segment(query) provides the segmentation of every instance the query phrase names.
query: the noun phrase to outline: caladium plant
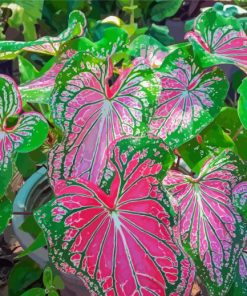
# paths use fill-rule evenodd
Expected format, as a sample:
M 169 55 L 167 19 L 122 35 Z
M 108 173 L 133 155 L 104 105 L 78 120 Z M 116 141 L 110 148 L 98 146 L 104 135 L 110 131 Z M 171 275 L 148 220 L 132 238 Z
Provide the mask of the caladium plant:
M 169 202 L 161 184 L 167 170 L 172 163 L 172 157 L 161 139 L 145 138 L 128 138 L 113 142 L 110 146 L 108 152 L 108 164 L 101 181 L 102 189 L 86 179 L 60 181 L 56 185 L 57 200 L 50 202 L 36 212 L 35 216 L 47 239 L 50 256 L 57 268 L 67 273 L 76 274 L 83 279 L 86 286 L 92 291 L 92 295 L 189 295 L 194 277 L 194 269 L 193 264 L 181 248 L 172 231 L 173 218 L 169 212 Z
M 22 153 L 32 151 L 41 145 L 47 137 L 48 129 L 48 124 L 41 114 L 34 112 L 30 112 L 22 113 L 22 105 L 21 96 L 19 92 L 18 87 L 12 79 L 4 75 L 0 75 L 0 152 L 0 175 L 1 181 L 0 192 L 0 196 L 3 195 L 12 177 L 12 158 L 16 152 Z M 14 124 L 10 122 L 10 118 L 19 115 L 18 121 Z
M 235 271 L 240 256 L 245 245 L 245 238 L 247 231 L 242 219 L 231 202 L 231 198 L 234 185 L 240 182 L 245 176 L 246 172 L 244 163 L 230 152 L 224 152 L 215 158 L 207 161 L 204 165 L 198 177 L 194 178 L 177 171 L 170 170 L 164 180 L 164 185 L 171 194 L 172 201 L 175 210 L 179 216 L 179 222 L 178 227 L 180 236 L 185 248 L 194 259 L 196 263 L 199 275 L 204 278 L 204 282 L 208 289 L 210 295 L 223 295 L 228 291 L 234 281 Z
M 223 16 L 213 8 L 205 11 L 195 21 L 194 31 L 188 34 L 184 43 L 165 46 L 151 36 L 141 34 L 136 38 L 128 32 L 130 40 L 120 21 L 112 26 L 104 21 L 96 23 L 96 27 L 107 26 L 101 31 L 92 31 L 92 18 L 87 30 L 84 16 L 80 11 L 71 12 L 68 28 L 57 37 L 46 37 L 30 42 L 0 42 L 0 58 L 11 59 L 21 54 L 22 67 L 26 64 L 35 71 L 29 80 L 27 69 L 19 87 L 10 77 L 0 76 L 0 203 L 6 210 L 0 212 L 3 221 L 0 227 L 0 232 L 4 230 L 11 217 L 11 200 L 7 187 L 11 179 L 12 169 L 17 167 L 25 180 L 29 173 L 20 168 L 23 159 L 34 167 L 34 171 L 41 165 L 47 166 L 48 177 L 55 197 L 35 212 L 35 217 L 44 234 L 40 230 L 34 244 L 24 251 L 23 256 L 45 244 L 44 235 L 51 261 L 59 271 L 79 277 L 92 295 L 140 296 L 163 295 L 177 296 L 190 295 L 196 275 L 207 289 L 209 295 L 246 296 L 246 243 L 247 239 L 246 216 L 247 177 L 246 172 L 246 152 L 247 138 L 245 108 L 245 80 L 229 83 L 219 64 L 237 65 L 241 70 L 246 68 L 246 36 L 237 18 Z M 29 60 L 32 55 L 25 52 L 32 52 L 53 56 L 39 72 Z M 50 279 L 49 287 L 55 293 Z M 45 295 L 46 290 L 37 288 Z M 131 19 L 134 10 L 131 6 Z

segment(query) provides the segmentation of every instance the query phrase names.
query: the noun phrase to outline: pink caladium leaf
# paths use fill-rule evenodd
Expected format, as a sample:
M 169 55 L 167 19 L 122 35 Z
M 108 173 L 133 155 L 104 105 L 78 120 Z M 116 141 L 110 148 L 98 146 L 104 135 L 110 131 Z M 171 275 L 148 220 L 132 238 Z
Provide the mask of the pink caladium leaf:
M 76 275 L 82 278 L 92 295 L 122 296 L 127 295 L 168 295 L 172 296 L 189 295 L 193 283 L 195 271 L 193 263 L 184 252 L 172 231 L 173 219 L 169 212 L 169 201 L 162 187 L 162 180 L 173 161 L 171 154 L 161 139 L 144 137 L 138 138 L 129 137 L 112 143 L 108 151 L 108 163 L 101 182 L 108 189 L 108 193 L 93 183 L 84 179 L 76 180 L 63 180 L 58 183 L 57 199 L 49 202 L 35 213 L 35 218 L 45 234 L 47 240 L 50 257 L 58 270 Z
M 161 79 L 162 91 L 158 101 L 158 107 L 155 112 L 150 124 L 150 131 L 154 134 L 162 138 L 171 148 L 175 148 L 186 142 L 194 137 L 214 119 L 219 112 L 224 103 L 225 98 L 228 90 L 228 82 L 222 70 L 215 68 L 203 70 L 195 64 L 191 46 L 184 46 L 174 51 L 166 57 L 164 62 L 158 70 Z
M 197 63 L 204 67 L 208 67 L 219 64 L 233 64 L 241 68 L 246 72 L 247 68 L 247 37 L 239 21 L 234 17 L 230 16 L 226 17 L 218 13 L 214 8 L 210 8 L 201 14 L 195 21 L 194 31 L 187 33 L 185 37 L 192 43 Z
M 178 214 L 178 232 L 180 233 L 182 241 L 186 250 L 195 261 L 199 275 L 207 287 L 210 295 L 225 295 L 233 283 L 235 272 L 244 244 L 246 229 L 241 217 L 237 212 L 234 207 L 231 200 L 233 187 L 243 179 L 246 173 L 244 163 L 232 152 L 224 150 L 221 154 L 205 163 L 198 177 L 194 178 L 174 170 L 169 171 L 163 182 L 166 189 L 170 192 L 173 205 L 175 210 Z
M 2 41 L 0 44 L 0 60 L 12 59 L 16 57 L 21 51 L 25 51 L 36 52 L 44 54 L 52 55 L 54 56 L 59 55 L 60 51 L 64 44 L 75 37 L 83 36 L 86 23 L 84 14 L 80 11 L 76 10 L 70 13 L 68 24 L 68 28 L 56 37 L 46 36 L 34 41 L 23 42 L 9 41 Z
M 82 52 L 87 52 L 91 53 L 96 56 L 105 58 L 114 54 L 116 51 L 125 49 L 127 41 L 127 33 L 119 28 L 109 28 L 104 31 L 103 38 L 95 43 L 84 37 L 76 39 L 69 43 L 64 46 L 62 51 L 55 61 L 51 68 L 46 71 L 39 77 L 20 86 L 20 90 L 23 98 L 23 101 L 44 103 L 48 104 L 51 96 L 52 91 L 54 87 L 56 78 L 58 74 L 64 66 L 67 61 L 75 54 L 79 51 Z
M 10 127 L 8 125 L 8 119 L 13 116 L 19 114 L 22 110 L 22 103 L 20 94 L 17 86 L 12 79 L 4 75 L 0 75 L 0 197 L 4 194 L 5 190 L 8 185 L 12 175 L 12 157 L 15 152 L 28 152 L 35 149 L 41 145 L 46 138 L 48 131 L 48 126 L 44 118 L 39 114 L 35 112 L 30 112 L 21 114 L 16 124 Z
M 109 80 L 113 74 L 113 69 L 110 59 L 100 59 L 87 54 L 79 53 L 73 56 L 58 75 L 51 102 L 53 117 L 57 125 L 63 130 L 65 135 L 63 141 L 59 144 L 51 151 L 49 159 L 49 174 L 52 186 L 59 179 L 75 178 L 82 177 L 95 183 L 98 182 L 99 175 L 101 168 L 105 166 L 106 157 L 105 153 L 107 148 L 112 141 L 126 135 L 140 135 L 147 132 L 147 127 L 150 117 L 154 111 L 156 104 L 156 99 L 159 93 L 160 88 L 158 79 L 150 68 L 144 64 L 124 69 L 112 86 L 109 86 Z

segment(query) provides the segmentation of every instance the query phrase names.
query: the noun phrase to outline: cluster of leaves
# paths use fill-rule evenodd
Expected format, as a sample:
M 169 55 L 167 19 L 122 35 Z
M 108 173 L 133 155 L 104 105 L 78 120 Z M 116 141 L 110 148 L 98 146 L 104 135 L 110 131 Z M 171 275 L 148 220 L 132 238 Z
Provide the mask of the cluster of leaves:
M 165 46 L 151 36 L 135 34 L 129 43 L 130 28 L 119 19 L 115 18 L 104 20 L 105 24 L 112 22 L 119 25 L 105 27 L 101 38 L 95 42 L 84 37 L 86 23 L 84 15 L 78 11 L 73 11 L 70 15 L 67 29 L 55 37 L 43 37 L 35 41 L 23 42 L 7 41 L 0 43 L 0 59 L 12 59 L 18 56 L 22 83 L 19 88 L 10 77 L 1 76 L 0 117 L 0 158 L 1 202 L 5 208 L 0 213 L 5 221 L 2 231 L 11 215 L 11 204 L 7 195 L 7 189 L 16 165 L 20 172 L 24 154 L 32 162 L 31 151 L 42 145 L 42 152 L 49 147 L 48 176 L 56 197 L 35 212 L 35 218 L 44 234 L 52 263 L 60 271 L 78 276 L 93 295 L 189 295 L 196 275 L 202 279 L 210 295 L 246 295 L 247 263 L 246 241 L 247 237 L 246 168 L 247 155 L 244 146 L 247 142 L 246 101 L 247 78 L 241 80 L 247 70 L 247 37 L 239 21 L 233 16 L 226 17 L 216 9 L 210 7 L 195 20 L 193 31 L 186 34 L 187 43 Z M 40 72 L 23 56 L 27 51 L 53 56 Z M 179 8 L 180 0 L 162 15 L 161 7 L 170 5 L 167 1 L 157 1 L 152 6 L 152 18 L 157 21 L 174 13 Z M 31 295 L 35 293 L 56 295 L 50 269 L 44 272 L 44 283 L 47 291 L 36 287 L 23 295 Z M 229 92 L 229 83 L 220 64 L 236 65 L 242 72 L 238 73 L 238 82 L 233 81 Z M 124 10 L 130 14 L 132 26 L 135 18 L 133 12 L 143 6 L 127 5 L 126 1 L 118 1 Z M 42 232 L 32 246 L 20 256 L 26 255 L 44 244 Z M 44 144 L 48 131 L 50 142 Z M 27 112 L 31 108 L 43 113 Z

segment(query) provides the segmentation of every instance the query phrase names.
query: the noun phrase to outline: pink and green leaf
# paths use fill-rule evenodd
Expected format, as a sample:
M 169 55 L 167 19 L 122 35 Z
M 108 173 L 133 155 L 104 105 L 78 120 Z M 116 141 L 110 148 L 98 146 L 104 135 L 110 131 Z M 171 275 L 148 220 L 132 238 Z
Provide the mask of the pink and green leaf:
M 101 59 L 81 52 L 73 56 L 58 75 L 51 102 L 53 117 L 57 125 L 63 130 L 65 135 L 63 141 L 59 144 L 51 151 L 49 163 L 49 175 L 53 185 L 59 179 L 76 178 L 81 177 L 97 183 L 100 171 L 105 166 L 106 158 L 105 154 L 107 148 L 112 141 L 126 135 L 141 135 L 146 133 L 149 120 L 156 106 L 156 99 L 160 92 L 159 80 L 148 66 L 144 65 L 133 66 L 122 71 L 116 81 L 110 87 L 109 82 L 113 74 L 113 69 L 110 59 Z
M 169 201 L 161 185 L 167 169 L 171 166 L 173 159 L 167 148 L 161 139 L 151 138 L 133 138 L 129 137 L 112 143 L 108 151 L 108 165 L 101 183 L 108 189 L 107 193 L 93 183 L 84 179 L 76 180 L 63 180 L 58 183 L 57 199 L 50 202 L 36 212 L 35 217 L 46 236 L 50 257 L 58 270 L 75 275 L 83 279 L 85 286 L 90 290 L 92 295 L 104 296 L 145 295 L 173 295 L 190 295 L 195 272 L 193 264 L 189 258 L 183 251 L 173 234 L 172 229 L 174 222 L 169 212 Z
M 226 17 L 217 12 L 213 7 L 204 12 L 196 19 L 194 31 L 187 33 L 186 36 L 193 45 L 196 61 L 204 68 L 220 64 L 232 64 L 237 66 L 247 72 L 247 37 L 239 21 L 235 18 L 230 16 Z
M 0 191 L 0 196 L 2 195 L 7 187 L 12 175 L 12 158 L 15 152 L 29 152 L 39 147 L 43 143 L 47 136 L 48 130 L 48 126 L 43 116 L 35 112 L 24 113 L 20 115 L 16 124 L 10 127 L 8 125 L 8 119 L 12 116 L 19 115 L 22 109 L 22 103 L 20 94 L 16 83 L 9 77 L 2 75 L 0 77 L 0 178 L 1 182 Z
M 243 182 L 237 184 L 233 189 L 233 193 L 232 200 L 234 205 L 236 209 L 245 220 L 247 223 L 247 181 L 243 181 Z
M 63 44 L 67 42 L 75 37 L 83 36 L 86 24 L 85 15 L 81 12 L 76 10 L 70 14 L 68 24 L 68 28 L 56 37 L 46 36 L 34 41 L 23 42 L 9 41 L 0 41 L 0 60 L 12 59 L 16 57 L 20 53 L 23 51 L 37 52 L 39 53 L 51 55 L 58 55 L 60 51 Z
M 173 206 L 179 217 L 178 229 L 183 243 L 186 250 L 195 261 L 199 275 L 208 289 L 209 295 L 224 295 L 230 288 L 234 280 L 235 272 L 245 241 L 246 229 L 242 219 L 235 209 L 232 203 L 232 193 L 233 187 L 241 181 L 246 173 L 244 164 L 233 152 L 225 151 L 218 156 L 206 162 L 197 178 L 186 175 L 174 170 L 169 171 L 163 182 L 166 189 L 170 192 Z
M 175 148 L 186 142 L 194 137 L 214 119 L 219 112 L 224 103 L 225 98 L 228 90 L 228 82 L 222 70 L 214 68 L 203 70 L 195 64 L 191 46 L 185 46 L 174 51 L 166 57 L 164 62 L 158 70 L 159 75 L 161 80 L 162 90 L 158 100 L 158 105 L 150 124 L 150 131 L 154 134 L 164 139 L 168 146 Z

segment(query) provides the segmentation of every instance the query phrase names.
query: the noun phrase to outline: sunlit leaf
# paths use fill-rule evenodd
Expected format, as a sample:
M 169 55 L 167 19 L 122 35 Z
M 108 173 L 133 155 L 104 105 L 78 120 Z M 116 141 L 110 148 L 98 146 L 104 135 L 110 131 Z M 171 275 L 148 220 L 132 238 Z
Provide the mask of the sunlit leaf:
M 196 263 L 198 274 L 207 288 L 210 295 L 224 295 L 230 288 L 234 280 L 235 272 L 244 243 L 244 238 L 246 234 L 246 229 L 242 219 L 236 211 L 231 201 L 233 187 L 243 179 L 246 174 L 245 165 L 234 153 L 224 151 L 218 156 L 206 162 L 198 177 L 194 178 L 174 170 L 169 171 L 164 180 L 164 185 L 171 194 L 172 201 L 175 209 L 179 216 L 179 222 L 178 229 L 183 243 L 186 250 L 192 257 Z
M 194 278 L 194 267 L 188 256 L 184 253 L 172 232 L 173 220 L 169 213 L 169 202 L 161 184 L 163 177 L 174 160 L 161 139 L 143 137 L 145 138 L 126 138 L 112 144 L 108 150 L 109 160 L 101 183 L 107 189 L 108 193 L 88 180 L 68 180 L 59 182 L 58 198 L 45 205 L 34 214 L 36 218 L 46 235 L 50 257 L 58 270 L 76 275 L 82 278 L 87 288 L 91 290 L 93 295 L 156 295 L 189 295 Z
M 0 42 L 0 59 L 6 60 L 7 59 L 12 59 L 16 57 L 21 51 L 25 51 L 38 52 L 43 54 L 54 55 L 58 55 L 60 50 L 64 43 L 68 41 L 74 37 L 77 37 L 83 35 L 86 24 L 85 17 L 83 13 L 79 11 L 74 11 L 70 14 L 68 24 L 68 28 L 56 37 L 46 36 L 34 41 L 23 42 L 11 41 L 4 41 Z
M 162 65 L 158 70 L 161 79 L 162 91 L 159 98 L 158 107 L 150 123 L 150 129 L 152 133 L 164 139 L 167 144 L 173 148 L 177 147 L 194 137 L 216 117 L 224 103 L 225 98 L 228 90 L 228 83 L 222 69 L 214 68 L 203 70 L 195 64 L 193 57 L 191 46 L 185 46 L 174 51 L 166 57 Z
M 196 19 L 194 31 L 187 33 L 185 37 L 189 39 L 193 46 L 197 62 L 203 67 L 208 67 L 219 64 L 232 64 L 237 66 L 247 72 L 247 37 L 241 25 L 237 19 L 233 17 L 225 17 L 218 13 L 213 7 L 204 12 Z
M 146 132 L 148 123 L 156 105 L 156 98 L 160 91 L 159 82 L 153 72 L 148 66 L 141 64 L 123 70 L 111 87 L 108 82 L 112 78 L 113 72 L 112 64 L 110 59 L 99 59 L 88 54 L 78 53 L 65 66 L 58 76 L 56 82 L 51 103 L 52 107 L 53 117 L 57 125 L 63 130 L 65 135 L 62 143 L 57 145 L 50 153 L 49 168 L 49 175 L 54 186 L 56 179 L 72 177 L 82 177 L 96 183 L 99 177 L 100 169 L 105 166 L 106 157 L 105 153 L 108 146 L 112 141 L 126 135 L 140 135 Z

